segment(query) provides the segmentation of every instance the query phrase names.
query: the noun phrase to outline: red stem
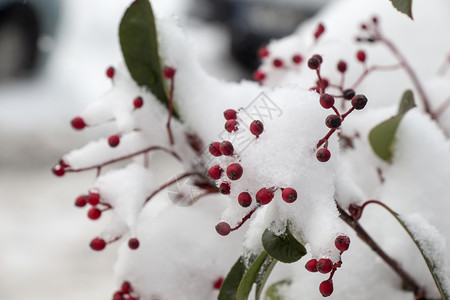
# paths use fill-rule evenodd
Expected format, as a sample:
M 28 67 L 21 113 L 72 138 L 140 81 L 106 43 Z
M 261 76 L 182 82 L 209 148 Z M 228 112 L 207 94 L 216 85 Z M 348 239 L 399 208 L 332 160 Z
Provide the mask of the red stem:
M 330 131 L 320 140 L 319 141 L 316 147 L 319 148 L 322 144 L 326 142 L 331 135 L 337 130 L 335 129 L 330 129 Z
M 169 96 L 169 109 L 168 107 L 169 113 L 167 123 L 166 125 L 168 133 L 170 144 L 171 145 L 175 144 L 174 143 L 174 140 L 170 124 L 171 124 L 171 120 L 173 113 L 173 100 L 174 82 L 174 78 L 171 79 L 171 80 Z
M 260 206 L 259 205 L 257 206 L 245 216 L 243 218 L 240 223 L 237 223 L 239 224 L 235 227 L 230 229 L 232 230 L 230 231 L 234 231 L 239 229 L 253 214 Z

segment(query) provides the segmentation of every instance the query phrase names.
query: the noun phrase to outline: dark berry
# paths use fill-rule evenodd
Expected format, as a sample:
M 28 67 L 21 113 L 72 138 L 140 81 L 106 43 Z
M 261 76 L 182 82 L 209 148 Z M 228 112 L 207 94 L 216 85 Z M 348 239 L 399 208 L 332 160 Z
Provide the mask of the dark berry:
M 86 127 L 86 125 L 83 119 L 84 118 L 79 117 L 75 117 L 71 122 L 72 127 L 77 130 L 81 130 Z
M 209 145 L 209 152 L 214 156 L 218 157 L 222 155 L 222 154 L 220 150 L 220 142 L 214 142 Z
M 214 180 L 218 180 L 221 176 L 223 171 L 221 167 L 218 165 L 214 165 L 216 166 L 211 167 L 208 172 L 210 178 Z
M 214 289 L 215 289 L 219 290 L 221 287 L 223 283 L 224 279 L 223 277 L 219 277 L 213 284 Z
M 142 107 L 143 105 L 143 98 L 140 96 L 136 97 L 133 101 L 133 105 L 135 109 L 136 108 L 137 109 Z
M 232 163 L 234 164 L 229 165 L 226 171 L 228 178 L 230 178 L 232 180 L 237 180 L 241 177 L 243 173 L 243 169 L 241 165 L 237 163 Z
M 270 53 L 269 52 L 267 48 L 268 47 L 261 47 L 258 51 L 258 56 L 261 58 L 268 57 Z
M 310 272 L 315 272 L 319 271 L 317 269 L 317 261 L 316 259 L 312 259 L 310 260 L 305 264 L 305 268 Z
M 104 249 L 106 245 L 106 243 L 103 239 L 96 237 L 98 238 L 95 238 L 91 241 L 90 246 L 93 250 L 98 251 L 100 251 Z
M 52 168 L 52 172 L 55 173 L 53 174 L 59 177 L 63 176 L 65 174 L 65 170 L 63 166 L 61 164 L 57 164 Z
M 303 57 L 299 54 L 295 54 L 292 58 L 292 60 L 295 64 L 299 64 L 303 61 Z
M 355 91 L 352 89 L 346 89 L 345 91 L 344 89 L 343 95 L 344 99 L 349 100 L 351 100 L 355 95 Z
M 335 240 L 335 245 L 337 249 L 343 252 L 348 250 L 350 243 L 350 239 L 348 236 L 344 235 L 339 235 Z
M 250 125 L 250 129 L 251 133 L 257 137 L 259 137 L 264 130 L 264 126 L 262 122 L 258 120 L 254 120 Z
M 235 120 L 229 120 L 228 121 L 227 120 L 225 124 L 225 128 L 229 133 L 237 131 L 239 123 Z
M 130 238 L 128 242 L 128 245 L 130 249 L 135 250 L 138 248 L 139 248 L 140 243 L 138 239 L 136 238 Z
M 112 147 L 117 147 L 119 145 L 120 141 L 120 137 L 117 135 L 111 135 L 108 139 L 108 144 Z
M 225 119 L 228 120 L 235 120 L 237 117 L 237 112 L 235 110 L 231 109 L 226 109 L 228 110 L 225 110 L 223 114 Z
M 90 193 L 88 196 L 87 200 L 89 204 L 93 206 L 97 205 L 100 201 L 100 196 L 99 194 L 94 192 L 95 193 Z
M 80 207 L 84 207 L 87 203 L 87 197 L 86 195 L 82 195 L 78 197 L 77 198 L 75 202 L 75 206 Z
M 234 148 L 231 142 L 229 141 L 223 141 L 220 145 L 220 152 L 224 155 L 226 156 L 230 156 L 234 154 Z
M 326 297 L 330 296 L 333 292 L 333 283 L 331 279 L 328 279 L 328 280 L 321 282 L 321 284 L 319 286 L 319 290 L 322 295 L 322 296 Z
M 334 105 L 335 101 L 334 97 L 330 95 L 325 93 L 320 96 L 320 102 L 321 106 L 327 109 L 331 108 Z
M 320 62 L 318 58 L 313 57 L 308 60 L 308 66 L 309 68 L 315 70 L 313 69 L 318 69 L 320 65 Z
M 342 73 L 345 73 L 347 69 L 347 65 L 346 62 L 345 62 L 341 60 L 341 61 L 338 62 L 337 67 L 338 71 Z
M 274 196 L 273 192 L 271 189 L 265 188 L 263 188 L 259 190 L 256 195 L 256 199 L 257 203 L 262 204 L 260 205 L 265 205 L 269 203 L 270 203 Z
M 353 97 L 351 101 L 352 106 L 357 110 L 360 110 L 364 108 L 367 103 L 368 100 L 367 99 L 364 95 L 360 94 L 358 94 Z
M 279 68 L 281 68 L 283 66 L 283 62 L 282 60 L 277 58 L 278 59 L 274 59 L 273 62 L 274 67 Z
M 367 30 L 367 25 L 363 23 L 364 24 L 360 24 L 362 25 L 360 26 L 362 30 Z
M 326 162 L 330 159 L 331 155 L 330 151 L 326 148 L 322 148 L 318 150 L 316 154 L 316 158 L 321 162 Z
M 231 231 L 231 228 L 229 224 L 225 222 L 220 222 L 215 226 L 216 232 L 223 236 L 224 236 L 228 235 Z
M 163 77 L 167 79 L 173 79 L 175 74 L 175 69 L 171 67 L 167 66 L 163 69 Z
M 250 194 L 247 192 L 243 192 L 239 194 L 238 198 L 238 202 L 242 207 L 246 207 L 250 206 L 252 202 L 252 198 Z
M 374 16 L 373 18 L 372 16 L 372 22 L 375 24 L 379 23 L 378 22 L 378 18 Z
M 122 283 L 121 290 L 124 294 L 130 294 L 132 291 L 133 290 L 131 284 L 127 281 L 126 281 Z
M 256 81 L 261 82 L 266 78 L 266 74 L 263 72 L 259 70 L 256 70 L 253 74 L 253 79 Z
M 115 74 L 115 70 L 114 67 L 110 66 L 111 67 L 108 67 L 106 71 L 106 75 L 107 77 L 112 79 L 113 78 Z
M 230 186 L 228 182 L 224 182 L 220 185 L 219 189 L 222 194 L 230 194 Z
M 122 291 L 116 291 L 113 296 L 113 300 L 123 300 L 124 294 Z
M 323 62 L 322 56 L 318 54 L 315 54 L 311 57 L 317 59 L 321 65 L 322 61 Z
M 285 202 L 290 203 L 294 202 L 297 198 L 297 193 L 295 189 L 291 188 L 284 188 L 282 192 L 282 198 Z
M 96 220 L 100 218 L 102 213 L 100 209 L 93 207 L 95 208 L 91 208 L 88 212 L 88 218 L 92 220 Z
M 331 260 L 327 258 L 323 258 L 319 260 L 318 259 L 317 266 L 317 270 L 321 273 L 325 274 L 331 272 L 332 268 L 333 268 L 333 264 Z
M 330 128 L 337 128 L 341 126 L 341 122 L 342 122 L 340 117 L 336 115 L 333 114 L 328 116 L 325 121 L 326 126 Z
M 356 55 L 357 60 L 361 62 L 365 62 L 366 58 L 366 54 L 365 51 L 361 50 L 359 50 Z

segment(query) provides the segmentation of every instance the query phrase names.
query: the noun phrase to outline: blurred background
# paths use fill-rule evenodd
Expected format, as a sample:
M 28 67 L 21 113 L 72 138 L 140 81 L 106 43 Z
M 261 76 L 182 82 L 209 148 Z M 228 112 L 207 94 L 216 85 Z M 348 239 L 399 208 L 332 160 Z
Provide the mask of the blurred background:
M 85 217 L 85 210 L 77 210 L 73 204 L 76 197 L 86 191 L 95 178 L 95 173 L 69 174 L 62 178 L 55 178 L 50 170 L 63 154 L 84 144 L 88 141 L 108 134 L 108 128 L 102 126 L 78 132 L 71 129 L 70 122 L 89 102 L 94 101 L 110 88 L 110 80 L 104 75 L 107 67 L 122 62 L 117 34 L 119 22 L 130 0 L 0 0 L 0 299 L 13 300 L 36 299 L 109 299 L 115 289 L 113 270 L 117 247 L 112 245 L 99 254 L 90 250 L 88 242 L 101 231 L 103 220 L 92 222 Z M 256 54 L 258 48 L 277 38 L 290 34 L 302 21 L 316 13 L 326 0 L 166 0 L 152 2 L 157 17 L 177 16 L 192 41 L 202 65 L 212 75 L 225 80 L 236 81 L 249 77 L 259 64 Z

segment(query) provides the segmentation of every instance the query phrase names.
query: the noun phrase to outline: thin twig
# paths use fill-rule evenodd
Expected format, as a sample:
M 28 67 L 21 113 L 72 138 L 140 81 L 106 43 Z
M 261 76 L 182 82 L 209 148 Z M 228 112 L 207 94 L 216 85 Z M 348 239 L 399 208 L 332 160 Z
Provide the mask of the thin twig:
M 171 128 L 171 120 L 173 113 L 173 100 L 174 82 L 174 78 L 171 78 L 170 90 L 169 95 L 169 106 L 168 111 L 169 111 L 167 123 L 166 125 L 168 133 L 170 144 L 170 145 L 174 145 L 174 140 Z

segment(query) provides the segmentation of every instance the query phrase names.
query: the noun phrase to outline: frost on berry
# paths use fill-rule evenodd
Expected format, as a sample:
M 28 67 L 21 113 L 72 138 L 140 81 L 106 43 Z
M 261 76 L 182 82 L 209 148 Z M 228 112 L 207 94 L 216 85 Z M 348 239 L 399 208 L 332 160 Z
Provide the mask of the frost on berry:
M 250 125 L 250 129 L 251 133 L 257 137 L 259 137 L 259 135 L 261 135 L 264 130 L 264 126 L 262 122 L 258 120 L 254 120 Z
M 223 114 L 225 119 L 228 120 L 235 120 L 237 118 L 237 114 L 236 110 L 230 109 L 226 109 L 228 110 L 225 110 Z
M 221 184 L 219 188 L 220 193 L 225 194 L 225 195 L 230 194 L 230 184 L 228 182 L 225 182 L 221 183 Z
M 348 249 L 350 245 L 350 239 L 348 236 L 344 235 L 341 235 L 337 237 L 335 241 L 335 245 L 337 249 L 343 252 L 348 250 Z
M 228 235 L 231 231 L 231 228 L 229 224 L 225 222 L 220 222 L 215 226 L 216 232 L 223 236 L 224 236 Z
M 225 128 L 229 133 L 237 131 L 239 123 L 236 120 L 232 119 L 231 120 L 227 120 L 225 124 Z

